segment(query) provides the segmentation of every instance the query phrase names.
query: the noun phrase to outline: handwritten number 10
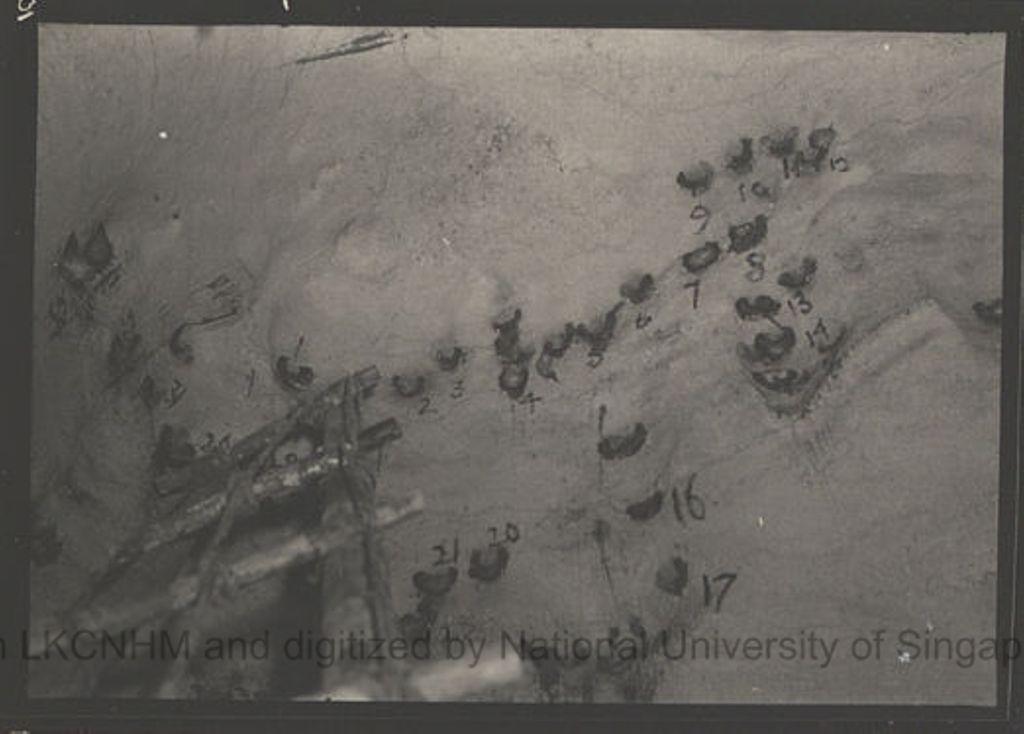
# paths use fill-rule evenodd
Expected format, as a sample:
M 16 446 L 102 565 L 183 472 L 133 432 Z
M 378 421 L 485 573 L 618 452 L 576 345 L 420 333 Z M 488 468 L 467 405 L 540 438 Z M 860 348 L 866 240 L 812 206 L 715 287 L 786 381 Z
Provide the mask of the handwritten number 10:
M 505 526 L 504 535 L 504 540 L 510 543 L 514 543 L 518 541 L 520 537 L 520 532 L 518 527 L 513 523 L 508 522 Z M 492 536 L 491 544 L 496 545 L 503 541 L 498 541 L 498 528 L 493 526 L 488 528 L 488 529 Z

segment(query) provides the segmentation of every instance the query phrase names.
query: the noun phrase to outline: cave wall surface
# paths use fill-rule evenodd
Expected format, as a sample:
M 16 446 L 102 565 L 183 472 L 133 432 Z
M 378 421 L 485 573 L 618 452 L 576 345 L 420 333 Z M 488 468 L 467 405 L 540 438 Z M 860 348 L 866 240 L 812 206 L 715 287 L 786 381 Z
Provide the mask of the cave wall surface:
M 51 551 L 32 566 L 33 615 L 62 609 L 151 512 L 151 460 L 162 425 L 182 426 L 197 441 L 243 436 L 295 402 L 272 374 L 282 354 L 314 370 L 313 389 L 373 363 L 386 378 L 368 406 L 375 417 L 396 416 L 405 435 L 380 456 L 379 491 L 387 497 L 422 491 L 429 510 L 386 536 L 395 608 L 402 615 L 417 606 L 414 572 L 433 568 L 438 546 L 461 548 L 458 582 L 444 600 L 439 623 L 495 641 L 502 634 L 599 636 L 611 628 L 676 629 L 728 638 L 816 633 L 841 640 L 835 660 L 686 660 L 643 664 L 626 695 L 612 673 L 598 675 L 599 695 L 691 702 L 994 703 L 995 664 L 900 659 L 894 638 L 898 630 L 978 639 L 994 635 L 1000 331 L 985 308 L 1001 291 L 1002 37 L 989 35 L 544 29 L 73 27 L 46 24 L 40 29 L 33 464 L 33 502 Z M 71 232 L 84 248 L 101 226 L 114 250 L 84 286 L 58 267 Z M 518 397 L 498 383 L 509 359 L 496 348 L 496 325 L 516 311 L 528 382 Z M 469 577 L 469 559 L 511 523 L 508 568 L 494 583 Z M 607 313 L 616 321 L 605 343 L 576 343 L 538 372 L 537 360 L 570 322 L 598 331 Z M 796 170 L 768 149 L 795 126 L 795 149 L 812 154 L 811 131 L 835 134 L 818 166 Z M 788 328 L 795 342 L 767 371 L 750 359 L 754 338 L 784 340 Z M 880 660 L 852 660 L 848 643 L 881 627 L 890 631 Z M 645 440 L 630 457 L 602 457 L 598 440 L 628 435 L 640 422 Z M 769 295 L 781 307 L 773 320 L 738 317 L 738 299 Z M 768 230 L 749 250 L 731 244 L 730 229 L 762 216 Z M 680 259 L 709 241 L 720 243 L 719 260 L 697 274 Z M 691 194 L 676 179 L 704 161 L 715 170 L 708 190 Z M 800 295 L 777 280 L 810 256 L 817 270 Z M 660 492 L 662 508 L 646 521 L 631 518 L 628 507 Z M 705 576 L 718 594 L 723 574 L 736 574 L 718 611 L 704 599 Z M 423 394 L 404 398 L 389 385 L 393 376 L 424 379 Z M 651 293 L 635 304 L 620 287 L 650 273 Z M 663 589 L 677 558 L 690 577 L 678 596 Z M 435 352 L 459 346 L 467 356 L 453 371 L 440 369 Z M 745 137 L 752 141 L 752 161 L 729 168 Z M 168 347 L 184 323 L 188 353 Z M 374 49 L 333 55 L 370 36 Z

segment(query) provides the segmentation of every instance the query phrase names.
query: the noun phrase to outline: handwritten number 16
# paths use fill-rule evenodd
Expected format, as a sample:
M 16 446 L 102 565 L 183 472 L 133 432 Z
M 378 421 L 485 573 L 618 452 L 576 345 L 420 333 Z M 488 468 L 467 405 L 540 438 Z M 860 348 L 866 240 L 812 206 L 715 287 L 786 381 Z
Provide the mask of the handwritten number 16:
M 674 513 L 678 521 L 685 524 L 685 513 L 695 520 L 704 520 L 706 516 L 706 506 L 702 498 L 694 492 L 695 474 L 691 474 L 687 481 L 686 488 L 681 497 L 678 486 L 673 488 L 672 495 Z M 684 501 L 686 513 L 682 510 Z

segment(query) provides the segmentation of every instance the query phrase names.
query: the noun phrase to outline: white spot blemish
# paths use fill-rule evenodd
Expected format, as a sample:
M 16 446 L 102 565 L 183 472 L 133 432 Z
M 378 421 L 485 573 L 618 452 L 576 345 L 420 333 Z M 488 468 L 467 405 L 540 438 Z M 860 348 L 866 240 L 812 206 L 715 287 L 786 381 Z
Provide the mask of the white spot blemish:
M 759 516 L 757 519 L 757 524 L 759 528 L 763 528 L 765 524 L 765 520 L 763 516 Z
M 287 12 L 290 12 L 290 5 L 289 0 L 282 0 L 283 9 Z
M 162 130 L 158 132 L 158 137 L 162 140 L 166 140 L 170 137 L 166 130 Z
M 883 44 L 883 49 L 884 51 L 888 51 L 891 49 L 891 45 L 887 42 Z
M 905 651 L 898 652 L 897 659 L 898 663 L 902 665 L 907 665 L 910 663 L 911 659 L 909 652 Z

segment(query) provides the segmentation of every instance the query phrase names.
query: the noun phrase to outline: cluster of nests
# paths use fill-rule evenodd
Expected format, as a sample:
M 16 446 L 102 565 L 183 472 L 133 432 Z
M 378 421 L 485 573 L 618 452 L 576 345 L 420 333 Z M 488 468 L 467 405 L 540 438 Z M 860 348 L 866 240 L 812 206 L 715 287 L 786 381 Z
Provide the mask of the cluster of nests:
M 780 325 L 776 319 L 782 305 L 780 301 L 766 293 L 750 297 L 740 297 L 734 304 L 736 315 L 744 322 L 767 321 L 775 327 L 775 331 L 764 331 L 756 334 L 752 345 L 741 343 L 738 347 L 739 355 L 744 364 L 751 366 L 751 377 L 761 390 L 792 396 L 802 392 L 810 383 L 814 375 L 807 370 L 779 369 L 775 366 L 789 355 L 797 345 L 797 334 L 791 327 Z M 763 136 L 759 141 L 762 150 L 769 156 L 782 162 L 785 177 L 817 173 L 822 170 L 837 136 L 832 125 L 812 130 L 807 137 L 807 148 L 798 148 L 799 128 L 791 127 L 778 134 Z M 764 214 L 758 214 L 753 220 L 728 227 L 728 251 L 732 253 L 747 253 L 761 244 L 768 232 L 768 220 Z M 817 259 L 807 255 L 796 267 L 781 273 L 777 279 L 778 285 L 802 300 L 801 293 L 811 285 L 818 270 Z M 714 167 L 704 160 L 678 174 L 677 183 L 696 198 L 711 189 L 715 174 Z M 709 241 L 682 256 L 684 269 L 694 274 L 702 273 L 718 261 L 723 253 L 718 242 Z M 735 175 L 751 174 L 754 166 L 754 142 L 752 138 L 741 138 L 738 148 L 729 155 L 725 167 Z M 759 198 L 769 198 L 772 193 L 756 182 L 750 191 Z M 837 344 L 833 341 L 821 347 L 828 352 Z M 753 369 L 757 364 L 768 369 Z
M 650 298 L 655 289 L 654 277 L 647 273 L 631 279 L 620 287 L 621 299 L 590 325 L 568 322 L 559 333 L 544 340 L 539 355 L 534 347 L 523 343 L 520 337 L 521 308 L 511 308 L 491 323 L 497 334 L 494 343 L 494 350 L 500 364 L 497 386 L 513 401 L 526 396 L 531 364 L 539 377 L 558 382 L 556 364 L 575 343 L 584 345 L 592 365 L 598 363 L 612 340 L 621 310 L 627 303 L 638 304 Z M 803 171 L 820 171 L 836 136 L 834 129 L 830 126 L 813 130 L 808 137 L 808 149 L 798 150 L 798 129 L 793 127 L 775 135 L 762 137 L 759 142 L 769 155 L 786 161 L 787 169 L 798 175 Z M 767 235 L 767 217 L 759 214 L 750 221 L 731 226 L 728 231 L 730 252 L 743 253 L 757 247 Z M 307 389 L 316 377 L 312 367 L 297 363 L 294 357 L 280 355 L 275 362 L 274 372 L 281 385 L 294 390 Z M 676 180 L 679 186 L 696 197 L 711 189 L 715 174 L 715 168 L 704 160 L 679 173 Z M 700 273 L 721 258 L 722 250 L 717 242 L 708 242 L 683 256 L 683 266 L 692 273 Z M 742 138 L 737 149 L 729 155 L 726 166 L 733 173 L 741 175 L 752 171 L 754 162 L 754 142 L 752 138 Z M 417 397 L 426 391 L 427 379 L 422 375 L 394 375 L 392 385 L 397 394 L 407 398 Z M 457 346 L 437 352 L 436 360 L 442 371 L 453 371 L 465 360 L 466 352 Z M 780 283 L 796 288 L 812 276 L 815 265 L 812 260 L 802 270 L 780 276 Z
M 821 171 L 836 137 L 835 129 L 830 125 L 812 130 L 808 136 L 806 149 L 798 149 L 799 128 L 794 126 L 775 134 L 762 136 L 759 140 L 760 147 L 770 156 L 783 162 L 786 175 L 800 176 L 806 173 L 816 173 Z M 715 169 L 713 165 L 703 160 L 678 173 L 676 180 L 679 186 L 696 198 L 710 190 L 715 176 Z M 755 159 L 754 142 L 751 137 L 744 137 L 739 140 L 737 148 L 728 154 L 725 166 L 732 174 L 745 175 L 753 171 Z
M 532 368 L 542 378 L 558 382 L 556 364 L 576 343 L 585 346 L 592 367 L 600 362 L 614 335 L 622 309 L 628 302 L 635 305 L 647 301 L 657 288 L 652 274 L 646 273 L 630 279 L 619 287 L 620 300 L 590 324 L 567 322 L 559 333 L 545 339 L 538 354 L 534 347 L 523 343 L 519 328 L 524 312 L 518 307 L 508 309 L 491 323 L 495 331 L 494 350 L 500 365 L 497 385 L 511 400 L 521 400 L 526 394 Z M 788 169 L 798 176 L 802 172 L 820 170 L 837 135 L 832 126 L 813 130 L 808 137 L 808 150 L 797 150 L 798 129 L 794 127 L 774 136 L 764 136 L 760 142 L 769 155 L 785 160 Z M 750 221 L 729 226 L 728 252 L 744 253 L 754 249 L 767 237 L 768 218 L 760 213 Z M 604 459 L 622 458 L 636 453 L 646 440 L 646 428 L 639 422 L 623 435 L 603 437 L 597 449 Z M 679 186 L 696 197 L 711 189 L 715 174 L 714 166 L 701 160 L 697 165 L 679 173 L 676 180 Z M 757 356 L 776 361 L 795 345 L 795 334 L 790 330 L 779 335 L 761 334 L 755 341 L 753 349 Z M 682 256 L 682 265 L 691 273 L 701 273 L 719 260 L 723 252 L 718 242 L 709 241 Z M 737 302 L 737 312 L 745 319 L 772 317 L 778 309 L 778 301 L 766 296 Z M 814 258 L 805 258 L 800 267 L 779 276 L 780 285 L 795 290 L 808 286 L 818 266 Z M 754 140 L 742 137 L 738 149 L 729 158 L 725 167 L 739 175 L 753 171 Z M 392 386 L 402 397 L 414 397 L 426 391 L 426 378 L 422 376 L 407 377 L 395 375 Z M 457 346 L 449 353 L 438 352 L 437 361 L 443 370 L 454 370 L 466 355 Z M 754 186 L 754 195 L 765 195 L 762 187 Z

